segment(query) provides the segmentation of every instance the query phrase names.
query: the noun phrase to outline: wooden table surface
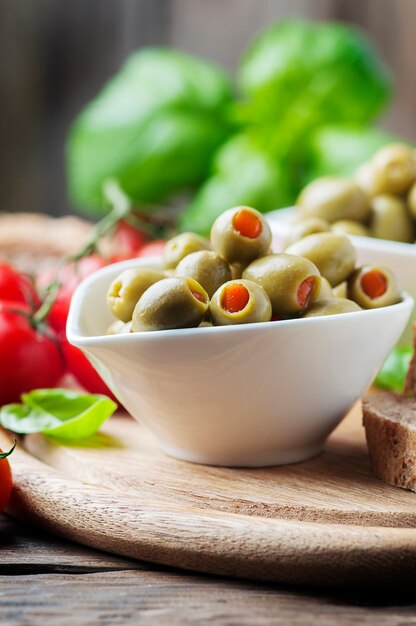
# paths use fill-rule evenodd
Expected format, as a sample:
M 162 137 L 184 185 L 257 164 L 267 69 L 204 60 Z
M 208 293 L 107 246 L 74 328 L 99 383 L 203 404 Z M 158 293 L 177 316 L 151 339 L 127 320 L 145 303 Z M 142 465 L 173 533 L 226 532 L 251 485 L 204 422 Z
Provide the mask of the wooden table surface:
M 385 592 L 371 595 L 279 585 L 269 585 L 195 574 L 130 560 L 95 551 L 34 530 L 4 515 L 0 515 L 0 622 L 2 626 L 16 625 L 20 626 L 101 625 L 105 626 L 139 624 L 143 626 L 205 624 L 225 626 L 268 625 L 349 626 L 354 623 L 405 626 L 416 625 L 416 591 L 398 597 Z

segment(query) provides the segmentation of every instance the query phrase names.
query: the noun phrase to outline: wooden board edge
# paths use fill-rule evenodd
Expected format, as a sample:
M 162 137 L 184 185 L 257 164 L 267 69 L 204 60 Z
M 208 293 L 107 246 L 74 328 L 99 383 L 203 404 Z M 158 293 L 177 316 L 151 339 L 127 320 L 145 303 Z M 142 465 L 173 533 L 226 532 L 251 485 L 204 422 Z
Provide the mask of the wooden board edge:
M 14 489 L 8 512 L 19 519 L 32 522 L 53 533 L 97 549 L 141 560 L 207 573 L 267 581 L 354 588 L 392 586 L 402 588 L 416 577 L 416 529 L 374 528 L 272 519 L 261 519 L 237 514 L 199 510 L 191 507 L 163 507 L 121 495 L 114 501 L 114 492 L 67 478 L 31 456 L 18 447 L 13 458 Z M 0 446 L 5 440 L 4 433 L 0 434 Z

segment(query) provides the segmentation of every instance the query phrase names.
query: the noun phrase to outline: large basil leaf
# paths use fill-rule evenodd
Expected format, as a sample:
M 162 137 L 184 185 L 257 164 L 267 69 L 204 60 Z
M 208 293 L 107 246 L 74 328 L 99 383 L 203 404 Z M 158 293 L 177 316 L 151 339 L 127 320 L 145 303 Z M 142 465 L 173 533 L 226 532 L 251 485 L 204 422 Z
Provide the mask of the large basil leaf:
M 135 202 L 156 202 L 176 191 L 197 183 L 207 172 L 211 155 L 228 134 L 227 110 L 231 97 L 231 85 L 224 71 L 209 63 L 178 51 L 159 48 L 146 48 L 131 55 L 117 74 L 107 83 L 102 91 L 84 110 L 75 121 L 70 131 L 67 149 L 67 164 L 69 189 L 72 201 L 82 209 L 104 210 L 102 187 L 104 180 L 110 177 L 115 178 Z
M 103 395 L 84 394 L 64 389 L 39 389 L 22 395 L 22 404 L 11 404 L 3 406 L 0 410 L 0 423 L 3 427 L 20 434 L 40 432 L 64 439 L 77 439 L 87 437 L 95 433 L 106 419 L 113 414 L 118 406 L 112 400 Z

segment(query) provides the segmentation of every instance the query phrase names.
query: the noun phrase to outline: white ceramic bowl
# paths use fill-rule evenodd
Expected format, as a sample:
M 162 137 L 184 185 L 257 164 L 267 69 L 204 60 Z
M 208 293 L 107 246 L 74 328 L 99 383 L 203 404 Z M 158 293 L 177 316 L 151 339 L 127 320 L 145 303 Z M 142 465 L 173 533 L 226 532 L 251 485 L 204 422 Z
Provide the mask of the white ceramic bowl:
M 355 237 L 350 237 L 357 251 L 357 260 L 359 265 L 375 263 L 388 266 L 397 275 L 402 289 L 416 299 L 416 245 L 364 237 Z M 267 213 L 267 217 L 272 230 L 273 238 L 273 247 L 275 251 L 281 251 L 290 228 L 290 224 L 294 217 L 296 209 L 291 207 Z M 416 306 L 411 316 L 407 327 L 401 339 L 401 343 L 411 343 L 411 325 L 416 319 Z
M 136 259 L 103 268 L 85 280 L 77 289 L 72 299 L 67 328 L 68 340 L 83 350 L 117 397 L 133 416 L 147 425 L 156 436 L 162 449 L 170 455 L 189 461 L 224 466 L 262 466 L 296 462 L 317 454 L 323 448 L 326 438 L 368 386 L 405 326 L 414 302 L 407 295 L 400 304 L 384 308 L 335 316 L 243 325 L 162 331 L 106 336 L 104 332 L 113 319 L 105 304 L 105 295 L 111 281 L 121 270 L 142 265 L 158 265 L 157 259 Z

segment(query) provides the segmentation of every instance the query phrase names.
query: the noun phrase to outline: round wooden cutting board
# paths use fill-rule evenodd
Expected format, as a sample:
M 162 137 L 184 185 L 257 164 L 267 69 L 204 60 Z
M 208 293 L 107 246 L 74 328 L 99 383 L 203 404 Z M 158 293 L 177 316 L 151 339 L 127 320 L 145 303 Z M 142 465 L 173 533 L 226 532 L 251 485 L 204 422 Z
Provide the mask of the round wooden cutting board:
M 311 460 L 288 466 L 263 469 L 230 469 L 195 465 L 170 458 L 160 452 L 149 432 L 128 417 L 115 417 L 107 423 L 98 435 L 66 446 L 40 435 L 29 435 L 11 458 L 15 487 L 9 510 L 12 515 L 80 543 L 129 557 L 216 574 L 283 582 L 351 587 L 403 587 L 416 581 L 416 494 L 385 485 L 372 476 L 361 421 L 361 411 L 358 405 L 329 439 L 325 453 Z M 4 431 L 0 433 L 0 447 L 7 448 L 9 437 Z

